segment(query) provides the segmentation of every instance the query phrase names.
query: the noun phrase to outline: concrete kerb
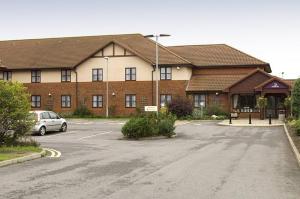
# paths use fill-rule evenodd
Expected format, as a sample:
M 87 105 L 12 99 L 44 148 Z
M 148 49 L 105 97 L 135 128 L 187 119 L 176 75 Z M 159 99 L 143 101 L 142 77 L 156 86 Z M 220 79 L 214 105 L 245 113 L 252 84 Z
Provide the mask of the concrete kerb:
M 295 155 L 299 166 L 300 168 L 300 156 L 299 152 L 294 143 L 290 135 L 289 134 L 288 130 L 286 126 L 286 124 L 284 124 L 284 129 L 290 144 Z
M 252 124 L 246 123 L 248 122 L 240 123 L 235 123 L 235 121 L 232 121 L 232 124 L 229 124 L 229 120 L 223 120 L 223 121 L 218 123 L 218 125 L 223 126 L 229 126 L 246 127 L 267 127 L 278 126 L 282 126 L 284 125 L 283 121 L 282 123 L 274 123 L 270 124 L 266 123 L 256 123 L 253 121 L 252 120 Z
M 45 156 L 46 154 L 46 150 L 43 149 L 40 153 L 34 153 L 23 157 L 15 158 L 10 160 L 2 161 L 0 163 L 0 167 L 8 166 L 8 165 L 20 163 L 31 160 L 37 159 Z

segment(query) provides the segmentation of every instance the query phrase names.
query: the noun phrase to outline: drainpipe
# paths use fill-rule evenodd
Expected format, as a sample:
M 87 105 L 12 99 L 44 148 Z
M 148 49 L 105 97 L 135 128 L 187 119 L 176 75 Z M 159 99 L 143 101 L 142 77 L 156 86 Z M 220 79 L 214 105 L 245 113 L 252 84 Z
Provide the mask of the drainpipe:
M 76 100 L 76 108 L 78 108 L 78 74 L 75 68 L 74 72 L 75 72 L 76 81 L 76 85 L 75 89 L 76 91 L 75 90 Z
M 151 81 L 152 85 L 151 83 L 152 91 L 152 107 L 154 104 L 154 89 L 153 85 L 154 77 L 155 68 L 153 66 L 152 75 L 152 83 Z

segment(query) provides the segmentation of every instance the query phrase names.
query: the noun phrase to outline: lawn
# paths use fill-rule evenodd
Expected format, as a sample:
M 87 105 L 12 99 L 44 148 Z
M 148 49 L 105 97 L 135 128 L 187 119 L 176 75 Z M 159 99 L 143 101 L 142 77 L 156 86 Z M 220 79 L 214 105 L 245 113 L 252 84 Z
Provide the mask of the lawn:
M 0 147 L 0 161 L 3 161 L 20 157 L 32 154 L 33 153 L 37 153 L 41 152 L 42 149 L 38 147 L 30 146 L 19 146 L 15 147 Z

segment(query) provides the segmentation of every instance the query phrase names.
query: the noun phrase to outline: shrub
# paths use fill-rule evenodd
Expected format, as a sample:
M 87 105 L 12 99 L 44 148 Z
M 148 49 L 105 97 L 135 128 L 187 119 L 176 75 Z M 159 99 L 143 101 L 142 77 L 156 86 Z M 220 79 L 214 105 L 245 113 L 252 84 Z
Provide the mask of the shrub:
M 178 97 L 174 99 L 168 104 L 168 108 L 169 112 L 170 112 L 175 115 L 179 118 L 187 116 L 192 114 L 193 110 L 193 106 L 190 100 L 186 98 L 184 98 Z
M 147 137 L 155 135 L 157 131 L 154 128 L 154 126 L 150 119 L 146 117 L 143 117 L 139 118 L 133 118 L 128 121 L 122 128 L 122 132 L 124 136 L 129 138 L 138 139 L 142 137 Z
M 75 110 L 73 114 L 73 115 L 82 117 L 87 116 L 91 116 L 92 114 L 90 110 L 88 109 L 86 105 L 82 104 L 80 104 Z
M 122 128 L 122 132 L 125 137 L 129 138 L 138 139 L 143 137 L 158 136 L 160 135 L 170 137 L 175 134 L 174 133 L 175 128 L 174 126 L 176 119 L 175 115 L 169 114 L 165 114 L 159 113 L 159 116 L 155 113 L 145 113 L 145 114 L 137 118 L 133 118 L 128 121 Z
M 293 114 L 296 118 L 300 118 L 300 78 L 298 79 L 297 79 L 294 85 L 292 92 L 292 108 Z
M 30 97 L 26 91 L 26 89 L 22 84 L 9 82 L 0 81 L 0 145 L 16 145 L 18 140 L 22 137 L 28 132 L 30 131 L 34 123 L 34 118 L 33 120 L 32 114 L 29 113 L 30 109 L 30 105 L 29 98 Z
M 295 130 L 298 136 L 300 136 L 300 119 L 296 120 L 294 120 L 290 122 L 290 124 L 294 129 L 295 127 Z
M 214 115 L 221 116 L 227 115 L 227 113 L 223 110 L 219 107 L 221 106 L 215 105 L 211 105 L 205 108 L 205 110 L 206 114 L 210 116 Z

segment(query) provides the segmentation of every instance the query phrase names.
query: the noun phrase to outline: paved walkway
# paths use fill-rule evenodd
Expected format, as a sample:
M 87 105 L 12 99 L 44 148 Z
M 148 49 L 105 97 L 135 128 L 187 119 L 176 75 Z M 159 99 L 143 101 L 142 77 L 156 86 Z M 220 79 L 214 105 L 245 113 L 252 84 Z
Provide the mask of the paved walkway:
M 272 119 L 271 123 L 272 123 L 271 125 L 269 124 L 269 120 L 268 119 L 264 120 L 256 119 L 252 119 L 252 121 L 250 125 L 249 123 L 249 119 L 232 119 L 232 124 L 229 124 L 229 120 L 225 120 L 219 123 L 219 125 L 234 126 L 257 126 L 257 127 L 261 126 L 280 126 L 284 125 L 284 122 L 276 119 Z

